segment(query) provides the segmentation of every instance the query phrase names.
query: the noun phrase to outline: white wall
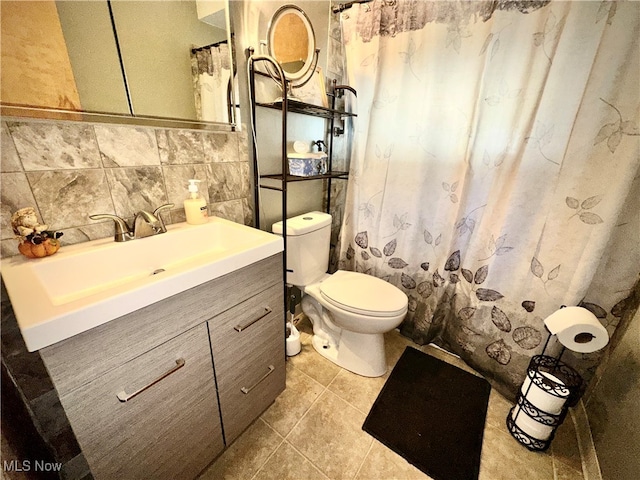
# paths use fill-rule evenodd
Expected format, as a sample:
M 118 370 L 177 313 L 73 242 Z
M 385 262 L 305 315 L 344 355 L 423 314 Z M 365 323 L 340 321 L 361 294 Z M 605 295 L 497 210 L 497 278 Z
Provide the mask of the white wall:
M 604 480 L 636 480 L 640 471 L 640 311 L 637 311 L 617 346 L 613 351 L 597 384 L 591 391 L 585 404 L 601 471 Z

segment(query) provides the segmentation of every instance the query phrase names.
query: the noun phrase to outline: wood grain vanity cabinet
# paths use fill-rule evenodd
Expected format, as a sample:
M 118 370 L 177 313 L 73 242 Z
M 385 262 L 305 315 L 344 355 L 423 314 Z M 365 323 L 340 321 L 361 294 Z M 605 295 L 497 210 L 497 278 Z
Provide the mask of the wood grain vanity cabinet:
M 283 291 L 281 272 L 282 256 L 278 254 L 45 348 L 40 351 L 81 448 L 96 479 L 186 479 L 193 478 L 203 469 L 272 403 L 285 386 Z
M 285 355 L 283 337 L 282 309 L 275 306 L 283 304 L 281 285 L 277 284 L 237 306 L 221 314 L 209 321 L 211 344 L 216 371 L 221 413 L 227 442 L 233 441 L 273 400 L 282 390 L 285 380 L 285 369 L 279 367 Z

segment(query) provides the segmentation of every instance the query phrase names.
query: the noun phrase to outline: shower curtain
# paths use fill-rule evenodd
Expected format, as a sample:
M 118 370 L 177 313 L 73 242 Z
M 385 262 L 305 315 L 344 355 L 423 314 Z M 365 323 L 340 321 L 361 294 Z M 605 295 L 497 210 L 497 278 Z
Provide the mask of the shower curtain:
M 231 70 L 229 50 L 227 43 L 216 46 L 202 49 L 191 52 L 191 61 L 197 120 L 229 123 L 229 83 Z
M 353 148 L 340 245 L 339 267 L 375 275 L 400 287 L 409 296 L 409 311 L 400 331 L 419 344 L 436 343 L 457 354 L 483 374 L 503 393 L 513 399 L 532 356 L 541 352 L 548 335 L 542 320 L 563 305 L 581 305 L 591 310 L 612 334 L 628 304 L 640 267 L 639 76 L 640 3 L 633 2 L 511 2 L 375 0 L 370 4 L 356 5 L 340 15 L 349 84 L 357 90 Z M 562 356 L 589 381 L 603 352 L 580 354 L 566 353 Z

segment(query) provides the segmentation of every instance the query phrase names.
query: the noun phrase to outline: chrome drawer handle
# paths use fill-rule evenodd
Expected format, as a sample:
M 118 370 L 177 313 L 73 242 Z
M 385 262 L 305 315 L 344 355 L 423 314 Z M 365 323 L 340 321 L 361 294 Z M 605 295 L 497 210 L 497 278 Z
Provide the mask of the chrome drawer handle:
M 273 311 L 268 306 L 264 308 L 265 312 L 260 316 L 259 317 L 254 319 L 243 325 L 238 325 L 233 328 L 237 331 L 240 332 L 246 329 L 260 320 L 268 315 Z
M 153 386 L 168 376 L 175 372 L 181 368 L 185 366 L 185 360 L 182 358 L 180 358 L 175 361 L 176 362 L 176 366 L 172 368 L 145 386 L 141 388 L 130 394 L 127 394 L 124 390 L 117 394 L 117 398 L 122 402 L 126 402 Z
M 247 394 L 270 375 L 275 369 L 274 365 L 269 365 L 268 368 L 269 371 L 264 375 L 252 386 L 247 388 L 248 387 L 242 387 L 241 389 L 242 393 Z

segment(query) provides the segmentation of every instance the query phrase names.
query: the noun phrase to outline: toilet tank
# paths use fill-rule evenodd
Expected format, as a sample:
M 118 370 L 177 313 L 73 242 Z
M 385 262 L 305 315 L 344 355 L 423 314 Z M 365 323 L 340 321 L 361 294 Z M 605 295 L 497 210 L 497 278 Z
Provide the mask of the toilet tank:
M 325 274 L 328 268 L 330 245 L 331 221 L 331 215 L 321 212 L 315 211 L 287 219 L 286 253 L 287 257 L 287 283 L 301 287 L 308 285 L 317 281 Z M 282 235 L 283 226 L 281 221 L 272 225 L 273 233 Z

